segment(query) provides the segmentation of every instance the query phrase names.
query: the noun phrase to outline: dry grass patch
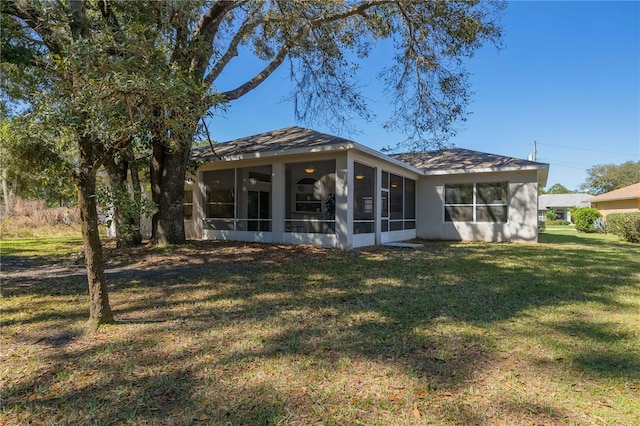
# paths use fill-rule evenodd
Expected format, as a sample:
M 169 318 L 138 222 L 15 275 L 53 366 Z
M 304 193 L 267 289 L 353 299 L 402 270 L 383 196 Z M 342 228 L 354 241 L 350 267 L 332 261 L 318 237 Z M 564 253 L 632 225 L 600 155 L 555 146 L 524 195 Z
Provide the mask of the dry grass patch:
M 550 235 L 539 245 L 427 243 L 421 251 L 379 247 L 345 253 L 309 247 L 230 243 L 196 242 L 184 246 L 163 248 L 144 247 L 107 254 L 112 306 L 119 322 L 90 337 L 82 333 L 87 308 L 86 281 L 79 266 L 67 261 L 68 273 L 20 275 L 20 267 L 3 269 L 1 389 L 2 408 L 0 420 L 6 424 L 382 424 L 635 424 L 639 423 L 640 383 L 640 247 L 612 240 L 582 239 L 578 236 Z M 12 260 L 27 261 L 13 245 Z

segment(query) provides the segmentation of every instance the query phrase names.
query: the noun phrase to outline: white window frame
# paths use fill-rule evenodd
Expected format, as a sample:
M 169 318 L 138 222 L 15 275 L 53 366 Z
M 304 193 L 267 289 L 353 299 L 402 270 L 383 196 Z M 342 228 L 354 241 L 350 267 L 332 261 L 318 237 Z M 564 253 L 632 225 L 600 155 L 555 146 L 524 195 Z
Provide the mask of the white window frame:
M 509 222 L 509 181 L 494 181 L 492 182 L 475 182 L 471 183 L 467 182 L 463 183 L 458 183 L 444 184 L 443 189 L 443 223 L 483 223 L 492 224 Z M 504 185 L 506 190 L 506 203 L 492 204 L 479 203 L 477 198 L 478 184 L 485 185 Z M 471 204 L 451 203 L 446 203 L 446 194 L 447 186 L 451 187 L 456 186 L 461 186 L 464 185 L 473 185 L 473 199 Z M 506 221 L 477 221 L 477 211 L 478 207 L 498 207 L 496 206 L 504 207 L 506 211 Z M 447 220 L 447 207 L 472 207 L 472 220 Z

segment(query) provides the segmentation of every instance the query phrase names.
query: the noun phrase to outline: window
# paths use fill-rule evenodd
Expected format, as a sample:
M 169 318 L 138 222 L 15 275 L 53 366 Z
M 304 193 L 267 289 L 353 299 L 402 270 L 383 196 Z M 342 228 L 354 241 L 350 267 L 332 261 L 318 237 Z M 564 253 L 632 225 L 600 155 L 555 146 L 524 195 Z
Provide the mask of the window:
M 404 229 L 415 229 L 416 209 L 415 193 L 416 189 L 416 181 L 406 178 L 405 177 L 404 188 Z
M 300 233 L 316 233 L 335 234 L 335 203 L 336 181 L 336 160 L 324 160 L 295 163 L 286 163 L 285 168 L 285 205 L 287 206 L 285 220 L 285 232 Z
M 236 230 L 249 231 L 260 231 L 271 232 L 271 202 L 272 170 L 271 166 L 254 166 L 256 167 L 238 168 L 237 173 L 238 186 L 237 191 L 239 195 L 237 202 L 236 211 L 237 217 Z
M 393 231 L 407 229 L 415 229 L 415 220 L 416 214 L 415 197 L 416 183 L 414 180 L 386 172 L 382 172 L 382 187 L 381 191 L 382 207 L 382 232 Z
M 235 169 L 220 170 L 203 172 L 203 180 L 205 187 L 205 203 L 204 207 L 207 226 L 210 228 L 220 230 L 234 230 L 235 202 Z
M 389 232 L 389 173 L 383 170 L 382 174 L 381 197 L 381 232 Z
M 183 203 L 183 216 L 184 220 L 193 220 L 193 188 L 185 188 L 184 192 Z
M 390 189 L 389 193 L 390 201 L 390 217 L 392 220 L 397 219 L 403 219 L 404 215 L 404 181 L 403 177 L 392 174 L 390 174 Z
M 321 194 L 316 189 L 316 179 L 312 178 L 304 178 L 299 180 L 296 184 L 294 212 L 301 213 L 322 213 L 322 201 Z
M 507 222 L 508 219 L 507 182 L 492 183 L 462 184 L 445 185 L 445 199 L 444 214 L 446 222 Z
M 205 228 L 216 230 L 249 231 L 271 231 L 271 166 L 257 166 L 251 167 L 203 172 L 203 181 L 205 188 L 204 208 L 205 212 Z
M 235 169 L 223 170 L 204 172 L 203 178 L 206 190 L 206 205 L 205 214 L 207 218 L 234 218 L 235 204 Z
M 508 209 L 507 200 L 507 182 L 501 182 L 499 183 L 482 183 L 476 184 L 476 221 L 481 222 L 507 222 L 507 213 Z
M 473 221 L 473 200 L 474 184 L 459 184 L 457 185 L 445 185 L 445 221 L 449 222 L 456 221 Z
M 354 226 L 354 234 L 371 233 L 375 233 L 375 222 L 374 217 L 375 211 L 374 207 L 375 181 L 376 169 L 365 165 L 354 162 Z

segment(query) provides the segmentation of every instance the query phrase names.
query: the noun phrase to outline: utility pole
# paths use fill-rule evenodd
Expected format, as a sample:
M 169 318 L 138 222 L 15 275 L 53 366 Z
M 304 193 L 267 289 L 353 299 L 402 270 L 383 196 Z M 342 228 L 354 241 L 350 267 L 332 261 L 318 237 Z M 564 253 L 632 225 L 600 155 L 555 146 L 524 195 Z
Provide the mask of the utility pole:
M 536 161 L 537 155 L 537 143 L 534 139 L 533 144 L 533 153 L 529 154 L 527 158 L 530 161 Z

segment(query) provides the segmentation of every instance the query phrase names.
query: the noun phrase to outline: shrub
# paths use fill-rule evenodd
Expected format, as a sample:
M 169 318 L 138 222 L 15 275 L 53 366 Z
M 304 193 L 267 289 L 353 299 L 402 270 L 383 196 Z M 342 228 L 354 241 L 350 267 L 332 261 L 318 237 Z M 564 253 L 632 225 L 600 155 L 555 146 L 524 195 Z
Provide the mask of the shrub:
M 607 225 L 609 232 L 616 235 L 620 235 L 622 229 L 621 224 L 624 217 L 624 213 L 612 213 L 607 215 L 606 219 Z
M 596 219 L 602 217 L 599 211 L 596 209 L 587 207 L 576 209 L 573 214 L 573 219 L 577 230 L 583 232 L 593 232 L 593 224 Z
M 608 228 L 610 232 L 621 237 L 626 241 L 633 243 L 640 243 L 640 212 L 633 212 L 631 213 L 613 213 L 608 215 L 606 219 Z
M 51 208 L 47 208 L 45 203 L 40 200 L 26 200 L 18 198 L 13 201 L 11 210 L 7 216 L 2 218 L 0 229 L 0 233 L 4 236 L 10 238 L 27 238 L 36 237 L 40 235 L 53 235 L 64 234 L 68 232 L 78 233 L 77 226 L 80 222 L 80 214 L 78 208 L 69 208 L 63 207 Z
M 569 225 L 570 225 L 570 222 L 566 220 L 559 219 L 557 220 L 549 220 L 545 223 L 549 226 Z
M 546 217 L 547 221 L 551 221 L 555 220 L 557 215 L 555 210 L 554 209 L 550 209 L 545 212 L 545 219 Z
M 598 218 L 594 220 L 592 228 L 593 232 L 605 234 L 607 233 L 607 226 L 606 222 L 604 218 Z

